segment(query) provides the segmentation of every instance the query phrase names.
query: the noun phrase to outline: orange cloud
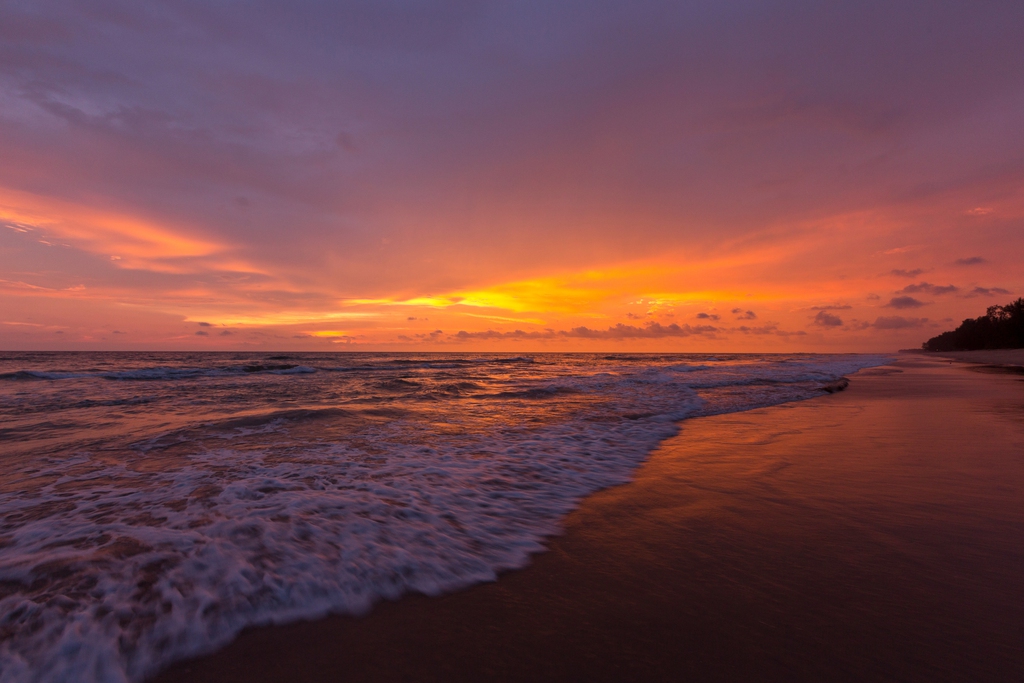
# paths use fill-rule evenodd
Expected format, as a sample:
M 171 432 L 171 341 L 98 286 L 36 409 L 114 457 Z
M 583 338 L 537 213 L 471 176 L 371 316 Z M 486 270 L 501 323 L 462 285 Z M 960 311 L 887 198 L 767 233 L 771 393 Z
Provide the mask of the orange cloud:
M 202 259 L 202 268 L 209 269 L 213 264 L 226 270 L 253 270 L 250 266 L 230 257 L 231 246 L 196 236 L 182 226 L 158 224 L 140 217 L 111 210 L 105 210 L 86 204 L 75 203 L 0 187 L 0 221 L 11 223 L 21 232 L 36 231 L 38 240 L 48 244 L 47 237 L 55 235 L 90 253 L 107 257 L 119 267 L 170 273 L 193 272 L 198 266 L 190 261 Z

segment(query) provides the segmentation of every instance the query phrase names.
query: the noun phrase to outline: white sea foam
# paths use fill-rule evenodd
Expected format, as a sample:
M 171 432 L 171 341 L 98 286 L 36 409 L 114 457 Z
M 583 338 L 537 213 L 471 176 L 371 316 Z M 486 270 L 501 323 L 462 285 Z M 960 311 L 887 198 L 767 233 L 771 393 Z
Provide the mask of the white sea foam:
M 246 626 L 368 610 L 375 601 L 412 591 L 434 594 L 493 579 L 500 570 L 523 566 L 580 498 L 600 488 L 624 482 L 657 443 L 677 430 L 676 421 L 692 415 L 748 408 L 813 395 L 820 385 L 860 368 L 885 362 L 879 357 L 801 358 L 789 362 L 598 365 L 579 364 L 519 378 L 496 372 L 459 374 L 466 363 L 405 363 L 425 375 L 388 377 L 392 387 L 363 400 L 370 407 L 278 408 L 240 417 L 190 422 L 136 441 L 116 452 L 77 447 L 61 456 L 34 459 L 0 498 L 0 596 L 0 682 L 137 682 L 171 661 L 217 648 Z M 425 414 L 394 405 L 396 390 L 431 407 Z M 357 373 L 364 387 L 380 387 L 380 363 Z M 312 364 L 269 369 L 263 365 L 257 373 L 315 373 Z M 529 359 L 489 359 L 488 368 L 531 364 Z M 460 396 L 449 415 L 437 396 Z M 698 395 L 697 388 L 710 386 L 729 393 Z M 146 368 L 119 372 L 143 378 Z M 344 375 L 320 373 L 321 383 Z M 308 381 L 281 375 L 277 382 Z
M 291 364 L 260 364 L 258 365 L 237 365 L 222 367 L 151 367 L 120 371 L 54 372 L 35 370 L 21 370 L 0 374 L 0 380 L 61 380 L 97 378 L 126 381 L 158 381 L 190 379 L 198 377 L 215 377 L 234 376 L 251 373 L 266 373 L 282 375 L 317 373 L 317 368 Z

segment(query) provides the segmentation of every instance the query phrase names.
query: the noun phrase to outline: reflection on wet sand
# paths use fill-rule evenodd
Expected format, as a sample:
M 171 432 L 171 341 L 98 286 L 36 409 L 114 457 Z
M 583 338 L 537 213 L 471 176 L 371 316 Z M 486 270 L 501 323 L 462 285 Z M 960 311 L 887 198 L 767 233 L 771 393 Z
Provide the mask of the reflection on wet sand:
M 206 659 L 178 665 L 157 681 L 515 680 L 942 681 L 1012 681 L 1024 670 L 1024 441 L 1024 385 L 1016 375 L 972 373 L 963 365 L 909 357 L 890 367 L 858 372 L 847 391 L 805 402 L 686 421 L 681 434 L 663 444 L 630 484 L 596 493 L 565 521 L 566 532 L 526 569 L 503 575 L 497 582 L 439 598 L 412 597 L 381 605 L 365 619 L 340 618 L 248 631 L 231 647 Z

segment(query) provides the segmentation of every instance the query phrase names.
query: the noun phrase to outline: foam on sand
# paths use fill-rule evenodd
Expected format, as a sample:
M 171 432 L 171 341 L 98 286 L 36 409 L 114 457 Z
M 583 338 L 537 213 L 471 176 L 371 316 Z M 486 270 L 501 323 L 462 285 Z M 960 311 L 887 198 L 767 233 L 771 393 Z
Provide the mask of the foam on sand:
M 585 494 L 627 481 L 637 464 L 687 416 L 731 411 L 811 396 L 849 371 L 885 362 L 886 358 L 849 356 L 787 359 L 727 365 L 668 363 L 619 365 L 551 364 L 528 375 L 507 374 L 536 364 L 520 358 L 483 363 L 423 362 L 400 364 L 402 375 L 389 374 L 376 363 L 363 372 L 325 373 L 308 364 L 251 372 L 160 367 L 85 373 L 93 383 L 117 379 L 220 382 L 172 391 L 176 401 L 192 400 L 201 387 L 260 396 L 266 408 L 211 420 L 195 410 L 178 426 L 124 442 L 73 443 L 61 456 L 25 456 L 1 495 L 0 681 L 138 681 L 172 661 L 218 648 L 247 626 L 368 610 L 375 601 L 413 591 L 432 595 L 492 579 L 502 570 L 523 566 Z M 311 381 L 348 383 L 345 406 L 281 407 L 281 387 L 300 386 L 299 394 L 340 389 L 334 385 L 266 384 Z M 83 379 L 53 377 L 54 386 Z M 144 402 L 131 410 L 160 411 Z

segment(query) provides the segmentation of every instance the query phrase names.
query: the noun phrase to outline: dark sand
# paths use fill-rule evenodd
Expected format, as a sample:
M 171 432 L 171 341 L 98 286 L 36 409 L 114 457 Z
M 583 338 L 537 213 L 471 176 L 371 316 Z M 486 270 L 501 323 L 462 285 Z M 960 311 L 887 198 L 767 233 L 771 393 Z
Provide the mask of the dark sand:
M 1019 681 L 1024 679 L 1024 382 L 1019 375 L 971 371 L 968 366 L 917 356 L 853 376 L 848 391 L 784 406 L 688 421 L 638 472 L 636 482 L 593 495 L 565 521 L 566 532 L 526 569 L 504 575 L 499 581 L 438 598 L 415 596 L 378 606 L 370 615 L 251 630 L 218 654 L 174 667 L 156 680 L 171 681 L 537 681 Z
M 1024 366 L 1024 349 L 995 349 L 991 350 L 962 351 L 950 352 L 934 352 L 935 356 L 943 357 L 967 362 L 1011 366 Z M 933 354 L 928 352 L 929 356 Z

